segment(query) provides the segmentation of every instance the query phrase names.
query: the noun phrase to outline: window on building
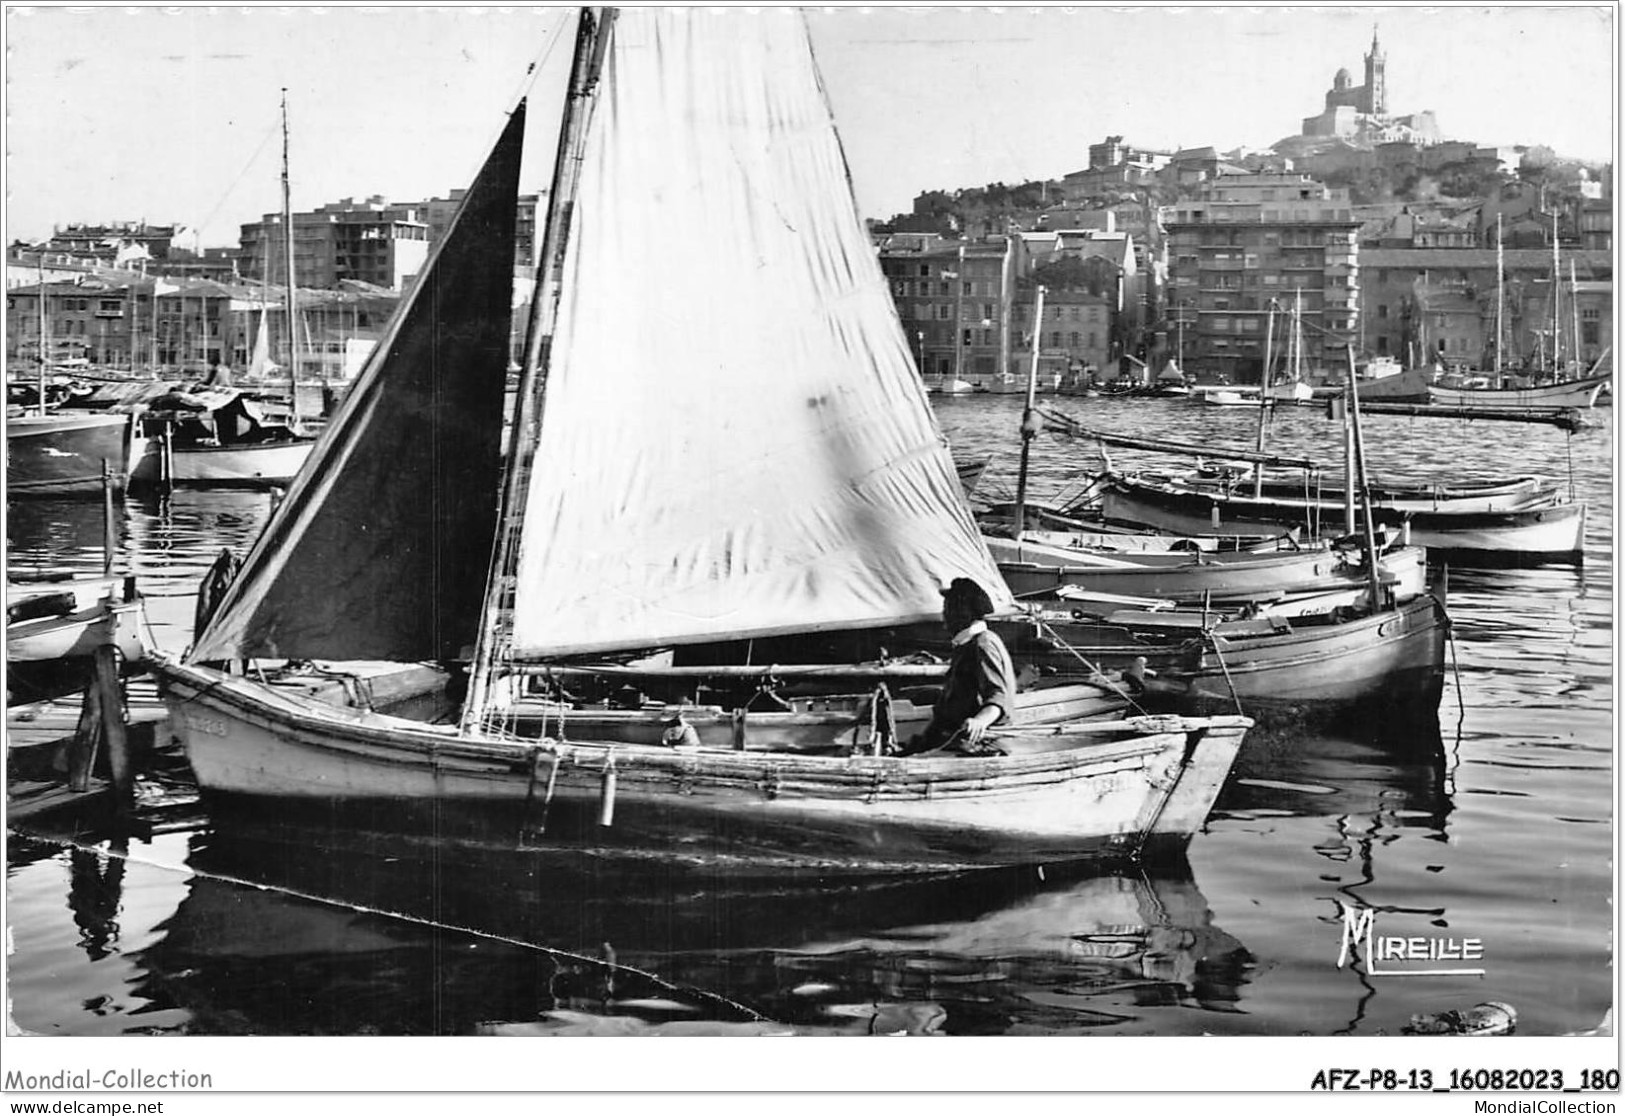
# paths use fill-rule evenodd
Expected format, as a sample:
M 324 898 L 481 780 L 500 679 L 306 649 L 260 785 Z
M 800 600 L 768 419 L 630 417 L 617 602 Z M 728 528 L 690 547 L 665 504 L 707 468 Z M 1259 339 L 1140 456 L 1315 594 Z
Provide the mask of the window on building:
M 975 284 L 970 281 L 962 281 L 961 291 L 964 296 L 973 296 L 977 293 Z
M 947 305 L 937 305 L 937 316 L 939 320 L 947 320 L 951 315 L 951 308 Z
M 1385 335 L 1378 335 L 1377 339 L 1377 350 L 1379 355 L 1387 355 L 1389 351 L 1389 338 Z
M 1377 315 L 1379 319 L 1386 319 L 1388 316 L 1388 308 L 1387 304 L 1379 304 L 1377 307 Z
M 1600 340 L 1599 321 L 1581 321 L 1582 342 L 1587 345 L 1597 345 Z
M 1076 331 L 1069 332 L 1069 347 L 1074 348 L 1078 348 L 1080 344 L 1080 334 Z
M 985 320 L 991 320 L 994 315 L 994 304 L 989 302 L 982 303 L 982 318 Z
M 1055 331 L 1051 333 L 1051 346 L 1057 348 L 1062 346 L 1062 331 Z

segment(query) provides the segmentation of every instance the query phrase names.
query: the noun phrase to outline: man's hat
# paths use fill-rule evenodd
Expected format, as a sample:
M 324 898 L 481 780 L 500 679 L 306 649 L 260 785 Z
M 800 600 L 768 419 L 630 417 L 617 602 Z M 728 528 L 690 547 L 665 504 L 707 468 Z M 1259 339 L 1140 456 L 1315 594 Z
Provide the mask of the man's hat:
M 962 576 L 952 580 L 948 587 L 942 591 L 945 607 L 958 605 L 980 617 L 988 616 L 994 612 L 994 605 L 988 593 L 974 580 Z

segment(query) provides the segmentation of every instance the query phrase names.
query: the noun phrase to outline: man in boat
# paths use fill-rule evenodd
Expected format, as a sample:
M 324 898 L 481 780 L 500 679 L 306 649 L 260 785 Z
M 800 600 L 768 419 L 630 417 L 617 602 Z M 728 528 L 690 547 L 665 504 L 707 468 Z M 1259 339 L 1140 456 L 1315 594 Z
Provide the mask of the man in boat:
M 1001 638 L 988 628 L 984 619 L 995 611 L 989 595 L 974 579 L 956 577 L 944 592 L 943 623 L 952 636 L 953 648 L 944 685 L 934 706 L 932 720 L 924 731 L 906 744 L 902 754 L 909 755 L 939 750 L 970 754 L 1000 754 L 996 748 L 983 742 L 984 735 L 991 726 L 1008 721 L 1015 702 L 1016 687 L 1012 660 Z

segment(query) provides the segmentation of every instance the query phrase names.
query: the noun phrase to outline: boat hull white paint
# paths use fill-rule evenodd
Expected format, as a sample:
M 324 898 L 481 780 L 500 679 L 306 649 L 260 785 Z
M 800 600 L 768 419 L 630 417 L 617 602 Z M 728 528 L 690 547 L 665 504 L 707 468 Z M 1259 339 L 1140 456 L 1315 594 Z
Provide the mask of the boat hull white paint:
M 6 658 L 11 663 L 43 663 L 92 655 L 97 647 L 110 643 L 118 649 L 128 663 L 140 662 L 146 654 L 144 604 L 139 601 L 97 602 L 66 615 L 34 619 L 7 625 Z
M 1572 408 L 1577 409 L 1591 409 L 1610 381 L 1608 375 L 1561 383 L 1539 385 L 1518 389 L 1472 388 L 1451 388 L 1434 385 L 1429 388 L 1431 402 L 1438 405 L 1465 408 L 1480 407 L 1514 409 Z
M 1181 846 L 1203 823 L 1251 722 L 1243 718 L 1141 718 L 1123 723 L 1127 737 L 1112 729 L 1079 730 L 1087 741 L 1063 750 L 994 757 L 827 757 L 457 735 L 454 730 L 298 699 L 263 684 L 161 659 L 156 663 L 173 722 L 204 792 L 282 809 L 302 807 L 363 817 L 410 814 L 432 818 L 438 834 L 468 823 L 471 841 L 512 841 L 542 820 L 549 837 L 623 849 L 720 856 L 772 866 L 865 871 L 938 870 L 1097 855 L 1126 856 L 1148 847 Z
M 1484 502 L 1511 505 L 1497 510 L 1431 510 L 1403 502 L 1400 507 L 1374 507 L 1372 516 L 1377 525 L 1399 531 L 1408 522 L 1410 543 L 1459 557 L 1479 555 L 1495 561 L 1567 559 L 1577 561 L 1583 558 L 1586 509 L 1583 503 L 1514 496 Z M 1319 521 L 1322 530 L 1342 531 L 1343 515 L 1342 503 L 1322 502 L 1310 509 L 1302 502 L 1272 504 L 1194 494 L 1167 495 L 1113 486 L 1102 495 L 1103 516 L 1108 520 L 1183 534 L 1256 530 L 1260 524 L 1302 525 L 1307 517 Z
M 175 447 L 172 452 L 172 483 L 178 485 L 219 486 L 256 486 L 288 484 L 298 474 L 314 445 L 313 440 L 224 447 Z M 132 482 L 149 485 L 159 483 L 161 476 L 160 444 L 154 440 L 132 474 Z

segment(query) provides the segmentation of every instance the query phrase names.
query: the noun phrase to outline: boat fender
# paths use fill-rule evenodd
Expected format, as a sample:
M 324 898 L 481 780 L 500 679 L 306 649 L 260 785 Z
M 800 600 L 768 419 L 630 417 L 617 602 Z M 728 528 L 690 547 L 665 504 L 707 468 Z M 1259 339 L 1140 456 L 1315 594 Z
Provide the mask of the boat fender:
M 1131 694 L 1137 695 L 1145 692 L 1147 676 L 1154 673 L 1148 670 L 1148 662 L 1146 656 L 1136 656 L 1129 665 L 1122 672 L 1123 681 Z
M 613 755 L 606 760 L 601 779 L 601 803 L 599 825 L 606 828 L 613 826 L 617 783 L 617 775 Z

